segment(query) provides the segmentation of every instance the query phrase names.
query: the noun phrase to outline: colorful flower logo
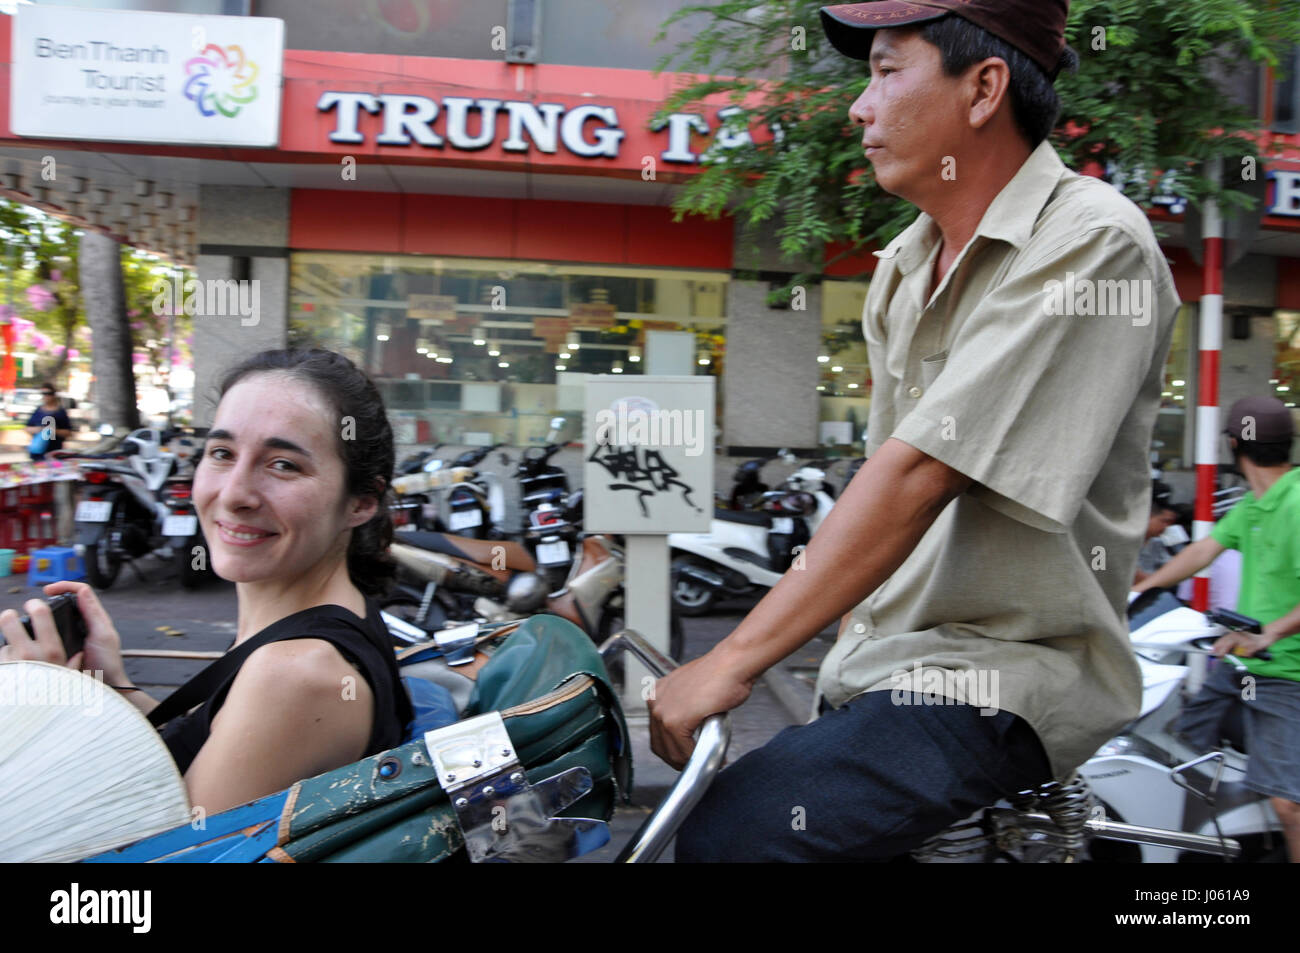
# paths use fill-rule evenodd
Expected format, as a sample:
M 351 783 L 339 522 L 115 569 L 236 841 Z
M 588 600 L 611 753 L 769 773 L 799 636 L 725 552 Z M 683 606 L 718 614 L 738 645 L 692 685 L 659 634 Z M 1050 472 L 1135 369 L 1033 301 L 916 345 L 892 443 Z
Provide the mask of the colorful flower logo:
M 209 43 L 199 55 L 186 62 L 185 67 L 188 77 L 183 90 L 185 97 L 195 101 L 201 115 L 212 116 L 218 113 L 231 118 L 238 114 L 242 106 L 251 102 L 257 97 L 257 88 L 253 85 L 258 75 L 257 63 L 245 59 L 243 49 L 238 45 L 223 47 Z

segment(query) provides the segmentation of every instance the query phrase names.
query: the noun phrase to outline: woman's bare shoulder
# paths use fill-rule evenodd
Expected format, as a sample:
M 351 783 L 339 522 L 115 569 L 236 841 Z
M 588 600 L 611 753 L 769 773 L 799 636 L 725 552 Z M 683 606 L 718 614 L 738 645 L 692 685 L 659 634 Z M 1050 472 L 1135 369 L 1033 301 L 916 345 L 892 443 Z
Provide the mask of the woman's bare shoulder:
M 333 694 L 349 687 L 368 692 L 370 688 L 358 671 L 330 641 L 316 638 L 300 638 L 270 643 L 255 650 L 244 663 L 231 692 L 238 690 L 241 679 L 247 688 L 274 688 L 279 693 L 300 697 L 309 697 L 327 692 Z

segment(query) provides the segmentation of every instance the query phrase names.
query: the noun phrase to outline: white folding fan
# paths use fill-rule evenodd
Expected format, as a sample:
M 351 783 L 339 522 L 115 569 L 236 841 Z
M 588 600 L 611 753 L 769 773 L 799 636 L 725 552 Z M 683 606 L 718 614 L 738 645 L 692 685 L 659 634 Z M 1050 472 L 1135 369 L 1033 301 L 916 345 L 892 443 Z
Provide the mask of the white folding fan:
M 184 783 L 160 735 L 137 708 L 99 680 L 67 668 L 39 661 L 0 662 L 0 862 L 52 862 L 77 860 L 189 822 L 190 808 Z

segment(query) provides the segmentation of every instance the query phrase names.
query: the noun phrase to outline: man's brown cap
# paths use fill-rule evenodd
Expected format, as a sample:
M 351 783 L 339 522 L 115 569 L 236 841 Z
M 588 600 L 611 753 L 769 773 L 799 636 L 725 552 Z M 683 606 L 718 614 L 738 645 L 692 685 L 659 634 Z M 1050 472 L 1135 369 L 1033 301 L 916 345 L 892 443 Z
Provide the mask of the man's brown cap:
M 923 23 L 953 13 L 1000 38 L 1036 62 L 1050 79 L 1054 80 L 1065 44 L 1064 31 L 1068 16 L 1069 0 L 886 0 L 876 2 L 841 4 L 823 7 L 820 12 L 824 31 L 833 46 L 845 56 L 867 60 L 875 30 Z
M 1289 443 L 1294 435 L 1292 412 L 1277 398 L 1266 396 L 1253 396 L 1240 399 L 1234 403 L 1228 412 L 1226 422 L 1226 433 L 1234 438 L 1260 443 Z

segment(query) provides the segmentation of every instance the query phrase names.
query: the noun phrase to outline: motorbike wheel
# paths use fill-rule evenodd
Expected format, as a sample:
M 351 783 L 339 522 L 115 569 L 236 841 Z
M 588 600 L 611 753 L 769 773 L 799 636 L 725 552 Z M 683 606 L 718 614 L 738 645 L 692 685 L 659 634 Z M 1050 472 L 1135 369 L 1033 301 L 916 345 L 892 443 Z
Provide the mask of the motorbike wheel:
M 106 590 L 112 586 L 120 570 L 122 561 L 121 554 L 112 550 L 107 539 L 101 539 L 101 542 L 85 545 L 84 562 L 88 581 L 95 589 Z
M 705 615 L 712 611 L 718 600 L 717 592 L 683 574 L 680 569 L 690 563 L 685 560 L 678 559 L 673 561 L 671 576 L 672 600 L 674 611 L 684 616 L 693 617 Z
M 200 585 L 207 573 L 204 569 L 197 570 L 193 568 L 193 547 L 198 546 L 203 546 L 203 537 L 197 534 L 181 544 L 176 544 L 175 558 L 181 586 L 188 590 L 195 589 Z

